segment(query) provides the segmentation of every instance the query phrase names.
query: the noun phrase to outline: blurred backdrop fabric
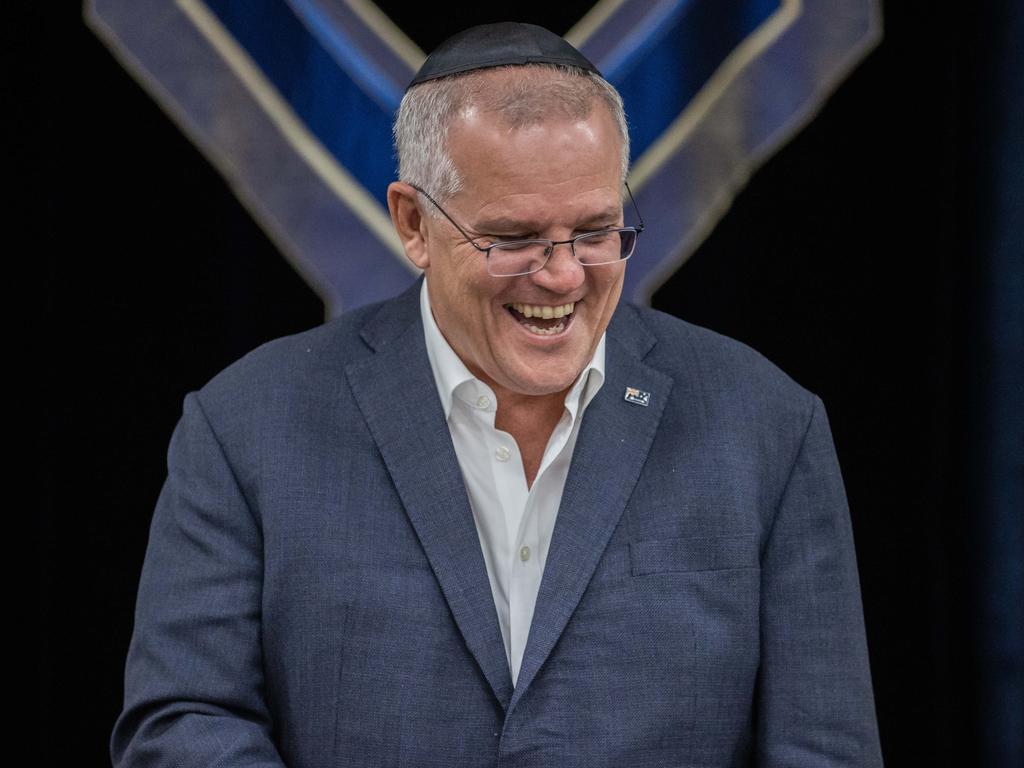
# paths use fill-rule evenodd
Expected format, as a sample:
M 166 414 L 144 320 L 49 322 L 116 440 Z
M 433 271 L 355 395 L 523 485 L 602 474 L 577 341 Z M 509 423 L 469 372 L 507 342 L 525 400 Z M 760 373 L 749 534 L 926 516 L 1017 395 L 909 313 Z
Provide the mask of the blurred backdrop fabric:
M 330 315 L 394 295 L 415 277 L 389 222 L 385 189 L 396 173 L 389 128 L 405 88 L 425 56 L 419 45 L 367 0 L 88 0 L 85 17 L 100 37 L 222 174 L 257 221 L 324 302 Z M 848 71 L 881 37 L 881 18 L 877 0 L 602 0 L 580 17 L 566 35 L 622 93 L 630 120 L 633 164 L 629 182 L 642 211 L 659 225 L 649 228 L 627 272 L 625 295 L 643 302 L 691 254 L 756 167 L 809 120 Z
M 969 528 L 978 571 L 976 613 L 972 619 L 979 629 L 978 657 L 980 686 L 989 711 L 978 736 L 984 765 L 1024 765 L 1024 45 L 1024 3 L 1015 2 L 995 18 L 987 44 L 985 75 L 987 86 L 976 94 L 976 121 L 982 128 L 971 157 L 977 173 L 973 202 L 978 220 L 972 250 L 978 258 L 980 274 L 973 301 L 978 310 L 973 330 L 977 343 L 972 361 L 971 501 L 976 515 Z
M 833 76 L 846 76 L 827 99 L 807 98 L 760 145 L 775 150 L 748 179 L 740 162 L 718 190 L 727 209 L 705 208 L 708 231 L 692 226 L 689 259 L 670 275 L 651 267 L 630 289 L 660 309 L 739 339 L 763 353 L 826 403 L 850 501 L 882 743 L 887 766 L 1017 768 L 1024 763 L 1024 525 L 1024 281 L 1022 14 L 1020 0 L 895 0 L 882 6 L 885 35 L 855 68 L 832 59 Z M 221 77 L 157 83 L 142 62 L 222 59 L 195 27 L 178 34 L 189 1 L 137 0 L 136 33 L 152 35 L 140 49 L 108 44 L 118 33 L 98 16 L 100 4 L 24 4 L 25 22 L 4 27 L 16 65 L 12 106 L 16 195 L 27 211 L 9 215 L 10 235 L 24 230 L 41 253 L 12 260 L 32 264 L 42 286 L 41 309 L 24 314 L 33 348 L 26 367 L 39 375 L 36 491 L 37 571 L 36 764 L 108 766 L 107 741 L 119 708 L 136 593 L 153 507 L 166 474 L 165 452 L 185 394 L 260 343 L 316 325 L 351 301 L 342 291 L 412 278 L 390 250 L 358 264 L 340 257 L 380 245 L 370 228 L 321 243 L 349 275 L 330 296 L 288 244 L 282 219 L 292 216 L 316 239 L 315 222 L 360 217 L 315 167 L 334 155 L 303 156 L 290 144 L 281 154 L 261 143 L 284 126 L 260 106 L 249 125 L 208 119 L 210 137 L 241 136 L 239 156 L 229 162 L 193 135 L 178 101 L 192 89 L 212 107 L 255 101 L 221 62 Z M 392 50 L 397 72 L 459 28 L 509 18 L 506 9 L 482 3 L 428 4 L 382 0 L 375 6 L 414 42 Z M 373 4 L 322 2 L 279 4 L 309 29 L 317 9 L 327 21 L 351 11 L 374 33 L 351 37 L 362 56 L 382 39 Z M 569 35 L 590 8 L 586 0 L 521 2 L 515 16 Z M 751 9 L 732 30 L 775 30 L 790 4 L 720 4 L 705 8 Z M 648 188 L 641 204 L 648 227 L 639 248 L 652 247 L 654 231 L 672 227 L 675 208 L 661 209 Z M 276 190 L 260 209 L 240 178 L 254 154 Z M 260 25 L 271 4 L 215 4 Z M 297 46 L 300 75 L 332 49 L 310 34 L 320 53 Z M 822 45 L 859 27 L 836 18 L 826 25 Z M 339 118 L 331 104 L 300 104 L 294 113 L 319 107 L 324 126 Z M 769 81 L 748 97 L 769 100 L 788 84 Z M 793 49 L 793 73 L 817 60 L 812 51 Z M 744 126 L 730 146 L 755 147 Z M 339 130 L 358 130 L 367 123 L 346 120 Z M 809 80 L 788 95 L 805 99 Z M 364 199 L 381 206 L 371 183 Z M 851 44 L 848 65 L 864 54 Z M 360 76 L 387 83 L 378 70 Z M 269 39 L 291 34 L 283 23 Z

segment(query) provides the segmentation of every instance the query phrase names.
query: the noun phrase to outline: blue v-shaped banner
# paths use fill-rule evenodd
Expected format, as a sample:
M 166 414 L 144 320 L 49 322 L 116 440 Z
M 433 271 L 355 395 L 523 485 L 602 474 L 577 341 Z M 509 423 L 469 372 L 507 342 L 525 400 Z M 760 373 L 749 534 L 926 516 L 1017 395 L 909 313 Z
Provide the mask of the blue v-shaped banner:
M 385 189 L 396 173 L 389 128 L 404 89 L 425 56 L 370 0 L 90 0 L 84 9 L 88 23 L 220 171 L 255 218 L 325 303 L 329 315 L 396 294 L 416 277 L 391 228 L 385 201 Z M 643 302 L 699 245 L 753 171 L 814 115 L 840 80 L 881 39 L 879 0 L 602 0 L 566 35 L 622 93 L 629 116 L 633 153 L 630 183 L 649 227 L 626 272 L 625 296 Z

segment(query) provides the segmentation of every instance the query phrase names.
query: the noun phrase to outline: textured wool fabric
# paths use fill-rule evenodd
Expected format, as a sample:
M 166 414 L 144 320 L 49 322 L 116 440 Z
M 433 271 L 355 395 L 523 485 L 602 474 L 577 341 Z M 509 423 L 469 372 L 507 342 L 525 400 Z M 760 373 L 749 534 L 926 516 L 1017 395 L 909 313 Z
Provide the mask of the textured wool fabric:
M 493 390 L 472 374 L 447 342 L 433 318 L 426 281 L 422 284 L 420 308 L 428 357 L 479 536 L 514 686 L 517 680 L 561 498 L 585 409 L 604 382 L 605 336 L 599 339 L 594 355 L 565 396 L 563 413 L 550 437 L 532 486 L 528 488 L 523 463 L 514 437 L 495 428 L 498 400 Z M 503 447 L 508 452 L 497 458 L 495 452 Z M 525 562 L 522 556 L 524 547 L 528 553 Z
M 169 474 L 154 516 L 126 673 L 125 706 L 111 737 L 114 766 L 542 766 L 876 766 L 881 765 L 851 530 L 828 424 L 821 404 L 752 350 L 657 312 L 621 304 L 607 332 L 606 381 L 587 409 L 567 479 L 517 685 L 513 689 L 481 548 L 423 343 L 417 285 L 402 297 L 261 347 L 188 396 L 168 454 Z M 627 386 L 651 393 L 647 408 L 624 400 Z

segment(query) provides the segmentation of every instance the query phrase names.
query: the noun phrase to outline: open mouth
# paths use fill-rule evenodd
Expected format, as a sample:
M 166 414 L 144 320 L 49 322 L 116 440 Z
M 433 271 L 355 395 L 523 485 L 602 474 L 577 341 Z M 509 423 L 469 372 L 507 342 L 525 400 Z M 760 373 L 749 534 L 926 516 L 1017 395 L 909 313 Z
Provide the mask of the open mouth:
M 552 306 L 544 305 L 535 305 L 520 303 L 513 303 L 505 305 L 510 314 L 530 333 L 541 336 L 552 336 L 564 332 L 572 322 L 573 315 L 575 308 L 575 301 L 561 305 Z

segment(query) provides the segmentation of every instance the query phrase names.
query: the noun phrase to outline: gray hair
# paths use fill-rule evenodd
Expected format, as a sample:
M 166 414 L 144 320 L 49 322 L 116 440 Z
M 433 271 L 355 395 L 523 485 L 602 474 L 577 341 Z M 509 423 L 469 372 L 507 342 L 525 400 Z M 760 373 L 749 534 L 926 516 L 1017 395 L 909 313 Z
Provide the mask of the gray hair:
M 408 90 L 402 100 L 393 128 L 394 143 L 399 165 L 399 180 L 423 188 L 434 199 L 442 203 L 462 189 L 462 181 L 448 151 L 447 132 L 453 118 L 471 106 L 499 114 L 511 128 L 520 128 L 539 124 L 553 113 L 571 119 L 586 118 L 591 112 L 596 98 L 605 104 L 616 123 L 621 140 L 621 178 L 625 180 L 629 165 L 629 134 L 622 100 L 616 89 L 599 75 L 571 66 L 531 64 L 512 67 L 500 67 L 447 76 L 419 84 Z M 492 81 L 494 71 L 520 70 L 524 76 L 513 78 L 496 89 Z

